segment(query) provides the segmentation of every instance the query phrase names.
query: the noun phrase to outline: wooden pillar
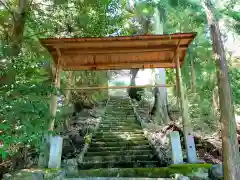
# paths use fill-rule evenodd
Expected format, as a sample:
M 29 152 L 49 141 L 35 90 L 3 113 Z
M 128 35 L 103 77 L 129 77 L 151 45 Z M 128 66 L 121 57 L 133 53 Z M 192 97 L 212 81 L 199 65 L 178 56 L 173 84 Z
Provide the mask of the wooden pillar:
M 56 116 L 57 108 L 58 95 L 58 91 L 57 89 L 57 94 L 53 93 L 51 97 L 50 104 L 50 111 L 51 117 L 48 128 L 49 130 L 53 130 L 54 129 L 54 125 Z M 54 82 L 54 87 L 58 89 L 60 88 L 60 84 L 61 70 L 61 56 L 59 56 L 58 65 L 57 63 L 56 68 Z
M 176 72 L 177 88 L 180 102 L 180 106 L 181 110 L 183 127 L 184 135 L 185 147 L 186 149 L 188 162 L 192 163 L 196 163 L 197 162 L 196 151 L 195 145 L 192 133 L 191 124 L 189 118 L 188 109 L 188 105 L 187 98 L 185 93 L 185 89 L 182 81 L 180 64 L 179 59 L 179 55 L 177 51 L 176 53 L 175 60 L 176 68 Z
M 49 158 L 50 154 L 51 155 L 49 151 L 50 149 L 50 145 L 51 135 L 49 136 L 50 135 L 46 133 L 43 138 L 43 143 L 41 148 L 38 162 L 38 166 L 41 168 L 44 168 L 48 166 Z M 50 103 L 50 111 L 51 117 L 48 124 L 48 128 L 51 132 L 54 128 L 54 126 L 56 114 L 57 109 L 58 93 L 57 94 L 53 93 L 51 96 Z M 61 68 L 60 63 L 60 59 L 59 57 L 59 61 L 57 65 L 56 66 L 55 76 L 54 81 L 54 85 L 56 88 L 60 88 L 60 76 Z
M 65 93 L 64 105 L 67 106 L 69 106 L 70 101 L 71 97 L 71 89 L 70 89 L 73 85 L 73 71 L 69 71 L 67 74 L 67 83 Z M 64 128 L 66 129 L 70 128 L 69 127 L 70 116 L 68 116 L 65 120 Z
M 69 104 L 71 96 L 71 90 L 68 88 L 72 87 L 73 79 L 73 71 L 69 71 L 67 74 L 67 83 L 65 93 L 65 97 L 64 104 L 67 105 Z

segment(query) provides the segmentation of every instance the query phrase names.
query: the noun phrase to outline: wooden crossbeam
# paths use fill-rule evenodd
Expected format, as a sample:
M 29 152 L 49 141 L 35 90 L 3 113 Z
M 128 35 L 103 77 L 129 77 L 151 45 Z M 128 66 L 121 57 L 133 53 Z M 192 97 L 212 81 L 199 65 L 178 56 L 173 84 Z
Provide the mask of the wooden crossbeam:
M 64 90 L 92 90 L 107 89 L 122 89 L 137 88 L 141 88 L 156 87 L 169 87 L 167 88 L 172 87 L 176 85 L 161 84 L 163 85 L 145 85 L 129 86 L 107 86 L 91 87 L 87 87 L 71 88 L 67 88 Z
M 175 58 L 177 54 L 180 47 L 180 45 L 181 39 L 179 39 L 178 43 L 173 56 L 172 62 L 175 62 Z

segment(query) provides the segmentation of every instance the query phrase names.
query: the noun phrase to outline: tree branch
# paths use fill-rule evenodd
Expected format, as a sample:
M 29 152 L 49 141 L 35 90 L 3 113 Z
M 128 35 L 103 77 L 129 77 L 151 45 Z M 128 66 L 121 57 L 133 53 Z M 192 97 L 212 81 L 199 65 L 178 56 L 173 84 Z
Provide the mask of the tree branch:
M 14 14 L 11 10 L 11 9 L 7 4 L 6 2 L 3 2 L 3 0 L 0 0 L 0 4 L 1 4 L 8 10 L 10 14 L 14 15 Z

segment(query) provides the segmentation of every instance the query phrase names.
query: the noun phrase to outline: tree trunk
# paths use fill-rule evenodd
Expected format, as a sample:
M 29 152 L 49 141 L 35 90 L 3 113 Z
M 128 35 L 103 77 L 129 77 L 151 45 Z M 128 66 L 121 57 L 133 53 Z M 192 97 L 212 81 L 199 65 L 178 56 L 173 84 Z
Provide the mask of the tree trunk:
M 155 89 L 155 97 L 159 98 L 154 102 L 154 106 L 157 107 L 156 110 L 156 112 L 155 121 L 160 120 L 160 122 L 164 122 L 166 125 L 169 121 L 169 120 L 167 108 L 167 88 L 165 87 L 159 87 L 157 91 Z M 158 8 L 156 7 L 155 6 L 154 13 L 154 34 L 163 34 L 163 23 L 161 20 L 161 14 Z M 156 79 L 157 84 L 166 84 L 166 73 L 164 68 L 159 68 L 158 70 L 157 68 Z
M 232 100 L 231 89 L 229 82 L 228 73 L 228 67 L 223 44 L 221 39 L 221 35 L 219 27 L 219 23 L 214 14 L 214 7 L 209 0 L 208 0 L 203 3 L 202 4 L 205 10 L 210 30 L 212 41 L 215 61 L 216 61 L 219 98 L 221 118 L 220 118 L 222 129 L 223 152 L 224 174 L 224 179 L 229 180 L 240 180 L 239 157 L 239 151 L 237 137 L 236 124 Z
M 135 86 L 136 84 L 135 79 L 137 74 L 139 70 L 140 69 L 132 69 L 130 70 L 131 74 L 131 78 L 130 83 L 131 86 Z
M 9 32 L 4 33 L 9 37 L 7 37 L 8 41 L 7 57 L 11 58 L 11 62 L 8 65 L 8 73 L 3 76 L 5 77 L 0 77 L 1 82 L 0 85 L 10 84 L 15 82 L 16 71 L 14 70 L 13 65 L 15 62 L 14 57 L 18 56 L 22 48 L 23 36 L 25 25 L 26 18 L 29 8 L 28 0 L 19 0 L 17 12 L 8 12 L 12 14 L 12 20 L 11 29 L 8 29 Z

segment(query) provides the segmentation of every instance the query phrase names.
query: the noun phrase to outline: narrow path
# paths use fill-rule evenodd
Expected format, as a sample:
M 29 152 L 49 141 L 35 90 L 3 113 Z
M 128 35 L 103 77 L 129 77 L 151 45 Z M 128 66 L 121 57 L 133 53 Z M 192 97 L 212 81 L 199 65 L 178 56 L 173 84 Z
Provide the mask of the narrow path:
M 81 169 L 113 168 L 124 168 L 153 167 L 157 167 L 159 162 L 154 155 L 153 151 L 143 133 L 143 131 L 140 125 L 136 120 L 135 116 L 128 97 L 111 97 L 107 106 L 105 116 L 103 119 L 97 132 L 93 138 L 90 146 L 85 156 L 81 165 Z

